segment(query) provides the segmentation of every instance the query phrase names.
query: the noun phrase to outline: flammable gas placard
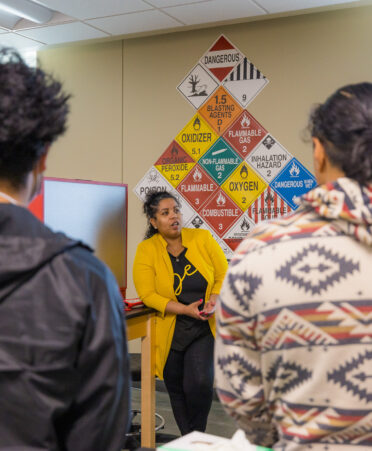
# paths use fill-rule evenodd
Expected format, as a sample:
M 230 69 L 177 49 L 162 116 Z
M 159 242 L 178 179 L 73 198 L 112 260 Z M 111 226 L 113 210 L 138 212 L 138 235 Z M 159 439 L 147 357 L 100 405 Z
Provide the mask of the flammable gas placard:
M 218 135 L 199 114 L 196 114 L 176 137 L 176 140 L 183 149 L 197 162 L 218 138 Z
M 220 86 L 199 110 L 200 113 L 218 134 L 222 134 L 227 127 L 232 123 L 237 116 L 241 113 L 242 109 L 240 106 L 224 88 Z
M 190 172 L 178 186 L 177 191 L 184 197 L 197 212 L 202 206 L 208 199 L 218 188 L 218 186 L 213 180 L 197 163 L 194 168 Z
M 195 164 L 194 160 L 181 148 L 177 142 L 173 141 L 168 147 L 157 161 L 156 160 L 155 166 L 160 173 L 170 182 L 173 187 L 176 187 L 190 171 Z
M 244 160 L 249 154 L 265 136 L 268 132 L 259 123 L 248 111 L 244 110 L 234 122 L 225 132 L 223 136 L 226 141 L 231 144 L 233 148 L 234 148 Z
M 267 185 L 246 162 L 242 162 L 229 178 L 225 181 L 221 187 L 237 204 L 244 212 L 252 202 L 263 192 Z

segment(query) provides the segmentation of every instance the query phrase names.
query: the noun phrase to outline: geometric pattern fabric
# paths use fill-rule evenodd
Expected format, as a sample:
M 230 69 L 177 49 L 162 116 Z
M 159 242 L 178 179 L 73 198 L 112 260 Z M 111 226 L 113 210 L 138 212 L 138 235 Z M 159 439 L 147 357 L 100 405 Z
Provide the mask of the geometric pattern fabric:
M 191 119 L 175 136 L 173 141 L 164 150 L 162 154 L 135 187 L 134 192 L 143 201 L 148 190 L 160 190 L 166 188 L 182 200 L 185 227 L 209 229 L 224 251 L 228 260 L 232 255 L 233 251 L 255 223 L 265 219 L 277 218 L 297 208 L 295 201 L 297 197 L 314 188 L 316 183 L 313 175 L 280 144 L 253 116 L 246 108 L 268 83 L 268 79 L 222 34 L 187 75 L 177 88 L 179 92 L 196 111 Z

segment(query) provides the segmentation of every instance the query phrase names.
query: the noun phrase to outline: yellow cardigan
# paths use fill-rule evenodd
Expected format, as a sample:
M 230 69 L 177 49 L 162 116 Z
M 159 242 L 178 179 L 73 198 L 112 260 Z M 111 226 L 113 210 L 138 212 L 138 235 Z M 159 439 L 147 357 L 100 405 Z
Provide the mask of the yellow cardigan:
M 156 375 L 163 380 L 163 370 L 169 353 L 174 331 L 176 319 L 176 314 L 165 313 L 165 307 L 170 300 L 178 302 L 173 289 L 174 277 L 172 264 L 166 248 L 168 243 L 157 233 L 150 238 L 143 241 L 138 245 L 133 268 L 133 278 L 137 293 L 140 298 L 147 306 L 155 309 L 159 312 L 156 317 Z M 182 245 L 187 248 L 186 257 L 204 277 L 208 283 L 206 293 L 206 301 L 208 301 L 211 294 L 219 294 L 227 268 L 227 263 L 224 253 L 209 231 L 202 229 L 192 229 L 182 228 Z M 215 319 L 214 315 L 208 320 L 212 331 L 215 336 Z

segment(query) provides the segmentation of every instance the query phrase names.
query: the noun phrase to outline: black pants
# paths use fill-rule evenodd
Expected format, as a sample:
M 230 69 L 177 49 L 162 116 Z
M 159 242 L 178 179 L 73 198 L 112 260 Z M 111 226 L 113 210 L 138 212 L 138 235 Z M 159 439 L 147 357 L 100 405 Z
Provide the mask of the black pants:
M 164 379 L 165 385 L 169 394 L 171 405 L 176 422 L 183 436 L 184 435 L 195 430 L 204 432 L 206 428 L 208 415 L 212 404 L 214 372 L 213 361 L 214 339 L 211 333 L 209 335 L 199 338 L 192 343 L 183 351 L 170 350 L 164 370 Z

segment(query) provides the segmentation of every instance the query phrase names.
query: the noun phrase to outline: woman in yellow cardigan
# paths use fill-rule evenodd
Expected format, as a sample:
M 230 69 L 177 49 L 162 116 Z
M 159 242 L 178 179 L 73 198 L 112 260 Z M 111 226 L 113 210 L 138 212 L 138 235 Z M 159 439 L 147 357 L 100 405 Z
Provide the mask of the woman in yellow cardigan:
M 207 420 L 213 397 L 213 355 L 215 328 L 214 312 L 216 300 L 227 269 L 227 262 L 222 250 L 208 230 L 182 228 L 182 217 L 178 200 L 171 194 L 165 191 L 149 193 L 144 204 L 144 211 L 148 220 L 148 229 L 144 240 L 138 246 L 133 269 L 134 282 L 138 295 L 146 305 L 157 310 L 156 327 L 156 375 L 164 381 L 169 395 L 174 416 L 182 435 L 186 434 L 194 430 L 205 431 Z

